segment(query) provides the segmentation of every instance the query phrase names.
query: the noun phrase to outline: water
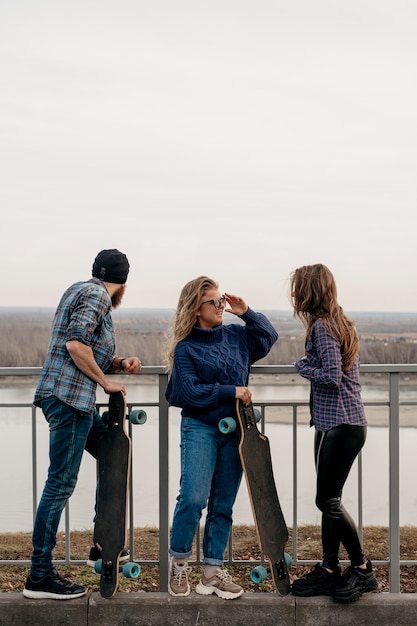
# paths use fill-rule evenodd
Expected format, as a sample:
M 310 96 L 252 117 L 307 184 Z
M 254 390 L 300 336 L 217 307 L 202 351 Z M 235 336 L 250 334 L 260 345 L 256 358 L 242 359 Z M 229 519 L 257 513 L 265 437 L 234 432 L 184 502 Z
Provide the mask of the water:
M 2 429 L 2 453 L 0 459 L 1 480 L 0 485 L 0 532 L 30 531 L 33 525 L 32 512 L 31 429 L 30 408 L 0 408 L 0 422 Z M 158 407 L 147 407 L 148 419 L 145 425 L 133 426 L 133 456 L 134 526 L 159 526 L 158 489 Z M 363 455 L 363 525 L 388 525 L 389 475 L 389 438 L 388 427 L 369 427 Z M 292 526 L 293 512 L 293 457 L 292 424 L 267 423 L 266 432 L 270 440 L 275 477 L 282 507 L 288 524 Z M 298 460 L 298 523 L 320 524 L 320 515 L 314 504 L 315 476 L 313 457 L 313 430 L 301 423 L 297 428 Z M 417 521 L 417 497 L 413 478 L 416 473 L 417 428 L 400 428 L 400 525 L 415 525 Z M 89 529 L 93 527 L 94 502 L 96 467 L 95 462 L 89 455 L 84 454 L 77 487 L 70 501 L 70 529 Z M 170 408 L 169 483 L 170 511 L 172 516 L 179 485 L 179 410 Z M 254 400 L 308 400 L 309 386 L 300 384 L 285 386 L 261 385 L 253 385 Z M 48 427 L 39 409 L 37 415 L 37 489 L 40 496 L 48 469 Z M 244 479 L 234 509 L 234 524 L 253 524 L 253 519 Z M 13 388 L 0 388 L 0 403 L 32 403 L 33 387 L 20 386 Z M 357 468 L 355 464 L 345 488 L 343 502 L 354 518 L 358 519 L 357 492 Z M 128 387 L 129 401 L 157 402 L 157 387 L 150 384 Z M 387 392 L 377 388 L 368 388 L 363 399 L 370 401 L 383 401 L 387 399 Z M 98 394 L 98 402 L 105 402 L 107 396 Z M 377 410 L 387 413 L 385 407 Z

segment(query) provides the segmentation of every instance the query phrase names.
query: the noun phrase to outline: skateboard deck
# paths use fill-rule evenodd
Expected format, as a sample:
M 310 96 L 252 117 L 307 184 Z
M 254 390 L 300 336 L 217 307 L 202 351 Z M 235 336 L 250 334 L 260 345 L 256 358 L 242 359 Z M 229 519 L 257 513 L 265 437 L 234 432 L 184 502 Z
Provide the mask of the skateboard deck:
M 281 509 L 274 478 L 271 458 L 269 441 L 267 437 L 259 431 L 252 404 L 245 406 L 241 400 L 237 400 L 236 405 L 237 418 L 241 431 L 239 451 L 253 513 L 260 549 L 269 562 L 271 575 L 275 586 L 281 595 L 287 595 L 290 590 L 290 582 L 284 550 L 288 537 L 288 529 Z
M 130 478 L 131 446 L 131 440 L 125 430 L 126 407 L 125 396 L 121 391 L 110 395 L 109 400 L 109 409 L 106 418 L 108 429 L 98 442 L 98 499 L 94 535 L 94 543 L 101 551 L 100 592 L 104 598 L 111 598 L 117 591 L 119 579 L 119 558 L 126 545 L 127 539 L 127 519 L 128 487 Z

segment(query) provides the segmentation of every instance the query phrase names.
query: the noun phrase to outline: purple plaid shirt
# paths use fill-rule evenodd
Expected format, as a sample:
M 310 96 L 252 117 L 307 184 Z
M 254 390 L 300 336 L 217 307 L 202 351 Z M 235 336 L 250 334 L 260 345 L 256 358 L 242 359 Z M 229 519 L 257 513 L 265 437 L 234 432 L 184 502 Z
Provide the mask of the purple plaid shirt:
M 314 324 L 309 338 L 306 343 L 306 350 L 305 357 L 295 363 L 296 370 L 301 376 L 311 381 L 311 407 L 312 419 L 316 430 L 326 431 L 341 424 L 359 425 L 363 426 L 367 425 L 361 394 L 361 387 L 359 381 L 359 356 L 349 371 L 342 371 L 341 345 L 325 328 L 322 319 L 318 319 Z
M 104 371 L 109 369 L 115 354 L 115 342 L 111 312 L 111 299 L 101 280 L 93 278 L 86 282 L 78 282 L 69 287 L 63 295 L 55 313 L 47 355 L 34 396 L 34 404 L 38 406 L 41 400 L 53 395 L 65 403 L 83 412 L 90 413 L 94 410 L 96 396 L 96 383 L 77 368 L 65 346 L 68 341 L 75 340 L 91 347 L 97 364 Z

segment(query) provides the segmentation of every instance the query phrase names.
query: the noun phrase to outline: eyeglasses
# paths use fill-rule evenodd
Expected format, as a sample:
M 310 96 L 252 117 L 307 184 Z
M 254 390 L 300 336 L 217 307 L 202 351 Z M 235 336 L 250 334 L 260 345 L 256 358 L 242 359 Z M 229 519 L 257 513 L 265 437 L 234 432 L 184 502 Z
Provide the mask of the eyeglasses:
M 223 296 L 217 299 L 212 299 L 201 303 L 201 305 L 208 303 L 209 303 L 213 304 L 216 309 L 220 309 L 226 302 L 226 298 Z

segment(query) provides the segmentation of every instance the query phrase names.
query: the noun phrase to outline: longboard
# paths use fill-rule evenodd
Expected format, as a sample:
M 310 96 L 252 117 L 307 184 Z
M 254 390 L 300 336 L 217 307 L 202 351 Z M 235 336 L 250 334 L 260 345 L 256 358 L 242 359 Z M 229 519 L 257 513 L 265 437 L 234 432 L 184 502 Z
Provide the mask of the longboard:
M 121 566 L 119 562 L 120 556 L 127 543 L 127 523 L 128 487 L 130 478 L 131 456 L 131 438 L 125 431 L 126 411 L 125 395 L 121 392 L 110 394 L 109 401 L 109 410 L 102 415 L 103 420 L 108 426 L 107 432 L 100 438 L 98 445 L 98 496 L 96 518 L 94 532 L 94 543 L 101 552 L 101 558 L 97 565 L 96 569 L 100 574 L 100 593 L 105 598 L 110 598 L 114 596 L 118 588 L 120 570 L 127 577 L 138 577 L 140 569 L 136 563 L 127 563 Z M 135 411 L 129 416 L 131 423 L 144 423 L 146 416 L 145 411 Z
M 285 554 L 285 546 L 288 540 L 288 531 L 279 500 L 274 478 L 269 441 L 267 437 L 259 431 L 253 405 L 245 406 L 241 400 L 237 400 L 236 405 L 237 418 L 241 431 L 241 437 L 239 445 L 239 452 L 245 477 L 252 509 L 260 549 L 269 562 L 271 575 L 276 589 L 282 595 L 287 595 L 290 591 L 290 582 Z

